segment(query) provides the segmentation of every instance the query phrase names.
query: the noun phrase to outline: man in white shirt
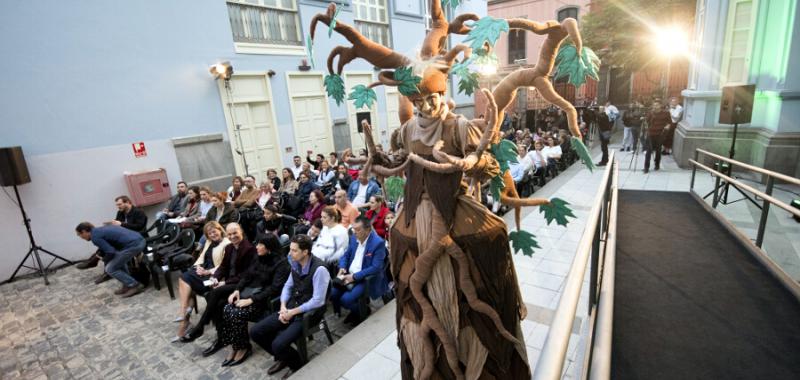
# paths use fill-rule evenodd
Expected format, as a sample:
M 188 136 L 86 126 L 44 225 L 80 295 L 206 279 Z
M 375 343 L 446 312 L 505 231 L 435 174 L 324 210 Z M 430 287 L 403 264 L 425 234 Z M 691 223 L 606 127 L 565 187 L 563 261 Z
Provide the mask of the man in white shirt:
M 613 125 L 617 119 L 619 115 L 619 111 L 617 107 L 616 107 L 609 101 L 607 101 L 604 110 L 609 120 L 612 124 Z
M 529 172 L 533 164 L 532 160 L 528 157 L 527 153 L 527 147 L 522 144 L 518 144 L 518 153 L 517 162 L 509 162 L 509 170 L 513 179 L 515 183 L 519 183 L 524 177 L 525 173 Z
M 682 106 L 678 102 L 678 98 L 674 96 L 670 98 L 669 110 L 671 121 L 669 130 L 666 133 L 664 144 L 664 149 L 662 154 L 667 155 L 671 154 L 672 150 L 672 146 L 674 135 L 677 125 L 682 119 L 683 110 Z
M 545 169 L 547 165 L 547 160 L 545 156 L 542 151 L 544 146 L 541 140 L 534 141 L 534 149 L 528 152 L 527 155 L 528 159 L 530 159 L 532 164 L 532 169 L 534 177 L 539 181 L 539 185 L 543 187 L 544 183 Z
M 556 145 L 553 137 L 549 136 L 545 139 L 547 144 L 542 150 L 541 153 L 545 157 L 547 164 L 548 170 L 552 176 L 556 176 L 556 166 L 562 155 L 562 150 L 560 145 Z
M 299 156 L 294 156 L 293 159 L 293 165 L 290 169 L 292 172 L 296 181 L 299 178 L 300 174 L 303 170 L 301 157 Z

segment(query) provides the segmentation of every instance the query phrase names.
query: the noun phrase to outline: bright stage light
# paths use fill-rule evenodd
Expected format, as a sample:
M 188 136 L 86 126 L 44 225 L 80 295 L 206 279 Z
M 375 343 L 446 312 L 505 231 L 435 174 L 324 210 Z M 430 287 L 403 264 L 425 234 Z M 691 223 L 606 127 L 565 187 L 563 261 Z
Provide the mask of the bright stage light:
M 662 27 L 657 27 L 653 28 L 652 42 L 654 49 L 658 54 L 669 58 L 689 55 L 689 46 L 688 37 L 685 31 L 679 27 L 672 25 L 674 26 Z

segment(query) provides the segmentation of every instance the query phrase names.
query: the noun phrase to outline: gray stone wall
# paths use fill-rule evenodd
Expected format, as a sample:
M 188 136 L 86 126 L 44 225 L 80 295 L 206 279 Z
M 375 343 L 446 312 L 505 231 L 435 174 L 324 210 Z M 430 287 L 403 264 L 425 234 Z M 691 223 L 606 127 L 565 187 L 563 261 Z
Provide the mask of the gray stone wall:
M 235 170 L 229 141 L 225 140 L 223 134 L 210 134 L 172 139 L 183 180 L 191 185 L 208 186 L 214 191 L 225 191 L 230 185 L 232 176 Z

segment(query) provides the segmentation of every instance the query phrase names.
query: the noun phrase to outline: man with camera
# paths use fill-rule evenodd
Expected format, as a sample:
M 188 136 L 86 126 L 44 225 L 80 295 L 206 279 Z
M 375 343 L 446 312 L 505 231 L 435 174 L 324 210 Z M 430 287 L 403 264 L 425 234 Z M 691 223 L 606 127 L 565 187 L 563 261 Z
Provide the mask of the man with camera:
M 655 155 L 654 161 L 655 163 L 655 169 L 657 172 L 660 168 L 662 150 L 662 146 L 665 136 L 669 133 L 671 126 L 671 118 L 670 114 L 662 104 L 660 100 L 655 100 L 652 104 L 650 112 L 647 117 L 648 131 L 647 133 L 649 142 L 645 156 L 644 171 L 645 175 L 649 172 L 651 155 L 654 151 Z

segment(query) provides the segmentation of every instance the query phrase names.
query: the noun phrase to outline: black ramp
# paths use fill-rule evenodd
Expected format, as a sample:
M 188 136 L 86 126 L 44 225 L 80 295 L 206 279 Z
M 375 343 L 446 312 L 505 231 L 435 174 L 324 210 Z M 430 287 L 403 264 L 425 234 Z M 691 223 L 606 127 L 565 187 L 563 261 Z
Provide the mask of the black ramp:
M 616 379 L 800 379 L 800 303 L 755 259 L 688 193 L 641 191 L 619 191 L 619 209 L 612 356 L 612 377 Z

